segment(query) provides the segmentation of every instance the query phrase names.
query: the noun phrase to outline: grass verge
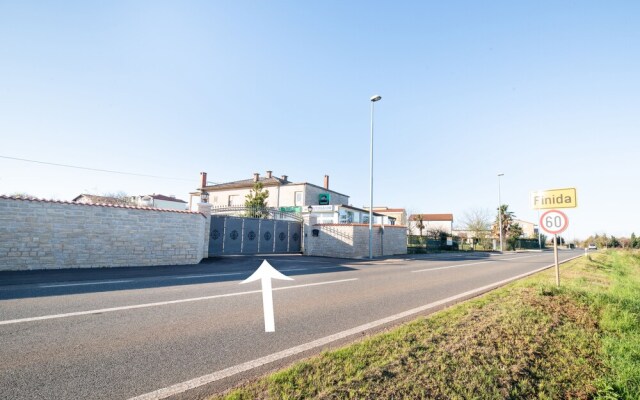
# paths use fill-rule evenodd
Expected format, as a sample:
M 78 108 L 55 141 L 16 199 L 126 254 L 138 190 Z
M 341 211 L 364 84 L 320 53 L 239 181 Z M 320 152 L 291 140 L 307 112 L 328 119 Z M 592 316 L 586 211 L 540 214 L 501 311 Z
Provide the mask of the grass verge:
M 556 288 L 552 270 L 541 273 L 428 317 L 419 318 L 394 330 L 374 336 L 337 350 L 326 352 L 215 398 L 238 399 L 334 399 L 338 398 L 371 399 L 436 399 L 475 398 L 490 399 L 521 398 L 556 399 L 640 399 L 640 252 L 606 251 L 570 262 L 562 266 L 562 288 Z

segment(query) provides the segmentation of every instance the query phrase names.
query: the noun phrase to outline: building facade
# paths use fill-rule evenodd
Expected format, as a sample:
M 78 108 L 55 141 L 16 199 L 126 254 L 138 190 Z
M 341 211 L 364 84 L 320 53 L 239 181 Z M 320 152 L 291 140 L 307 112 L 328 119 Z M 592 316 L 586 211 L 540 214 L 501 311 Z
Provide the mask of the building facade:
M 190 206 L 191 210 L 199 201 L 203 191 L 209 195 L 209 202 L 214 208 L 244 206 L 246 197 L 258 182 L 262 184 L 264 190 L 268 190 L 267 207 L 292 212 L 300 212 L 307 211 L 307 206 L 328 205 L 340 205 L 349 203 L 349 196 L 329 189 L 329 176 L 325 174 L 323 187 L 308 182 L 296 183 L 289 181 L 287 174 L 280 177 L 273 176 L 272 171 L 267 171 L 266 176 L 262 177 L 257 173 L 250 179 L 243 180 L 209 186 L 206 182 L 206 173 L 202 173 L 200 190 L 190 193 Z
M 377 207 L 373 206 L 373 212 L 387 216 L 393 219 L 395 225 L 403 226 L 407 226 L 407 216 L 405 208 L 392 208 L 384 206 L 385 207 Z M 367 211 L 370 207 L 362 207 Z
M 428 236 L 432 232 L 438 231 L 443 232 L 449 235 L 452 235 L 453 227 L 453 214 L 414 214 L 409 217 L 408 233 L 411 235 L 417 235 Z M 422 219 L 422 230 L 419 225 L 420 216 Z
M 513 219 L 513 223 L 516 224 L 515 223 L 519 224 L 522 229 L 523 233 L 523 238 L 538 238 L 538 228 L 537 224 L 530 222 L 518 219 Z
M 175 196 L 167 196 L 155 193 L 150 195 L 128 196 L 115 197 L 109 196 L 103 196 L 87 194 L 82 194 L 74 198 L 71 202 L 79 204 L 100 205 L 98 204 L 150 208 L 184 211 L 188 209 L 188 203 L 183 200 L 175 198 Z
M 308 212 L 313 223 L 322 224 L 369 224 L 369 211 L 351 206 L 342 204 L 343 205 L 321 205 L 309 206 L 303 212 Z M 372 212 L 373 224 L 378 225 L 396 225 L 395 218 L 376 212 Z

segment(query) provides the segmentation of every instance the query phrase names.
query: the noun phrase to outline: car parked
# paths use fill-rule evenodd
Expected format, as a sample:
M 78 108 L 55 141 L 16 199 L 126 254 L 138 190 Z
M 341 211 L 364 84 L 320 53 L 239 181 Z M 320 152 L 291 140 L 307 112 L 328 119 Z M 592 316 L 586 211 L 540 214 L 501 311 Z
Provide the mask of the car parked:
M 589 244 L 588 246 L 588 250 L 597 250 L 597 246 L 594 244 Z

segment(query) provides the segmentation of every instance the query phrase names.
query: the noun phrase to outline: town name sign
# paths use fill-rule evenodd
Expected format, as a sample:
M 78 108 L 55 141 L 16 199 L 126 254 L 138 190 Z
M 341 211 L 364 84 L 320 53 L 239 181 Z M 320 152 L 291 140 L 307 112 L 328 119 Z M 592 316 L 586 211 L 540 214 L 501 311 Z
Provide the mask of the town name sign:
M 573 208 L 577 207 L 576 188 L 565 188 L 563 189 L 556 189 L 537 191 L 531 192 L 531 204 L 533 209 L 546 209 L 569 208 Z

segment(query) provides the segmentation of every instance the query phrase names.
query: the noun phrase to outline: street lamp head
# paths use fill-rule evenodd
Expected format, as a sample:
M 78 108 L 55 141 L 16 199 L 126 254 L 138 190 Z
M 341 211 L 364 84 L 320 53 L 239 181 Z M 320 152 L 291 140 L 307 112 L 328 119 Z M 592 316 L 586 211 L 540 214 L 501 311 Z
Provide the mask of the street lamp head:
M 498 177 L 503 176 L 504 176 L 504 173 L 500 173 L 496 176 L 500 176 Z
M 372 102 L 376 102 L 380 100 L 381 100 L 381 96 L 379 95 L 375 95 L 370 98 L 370 99 Z

